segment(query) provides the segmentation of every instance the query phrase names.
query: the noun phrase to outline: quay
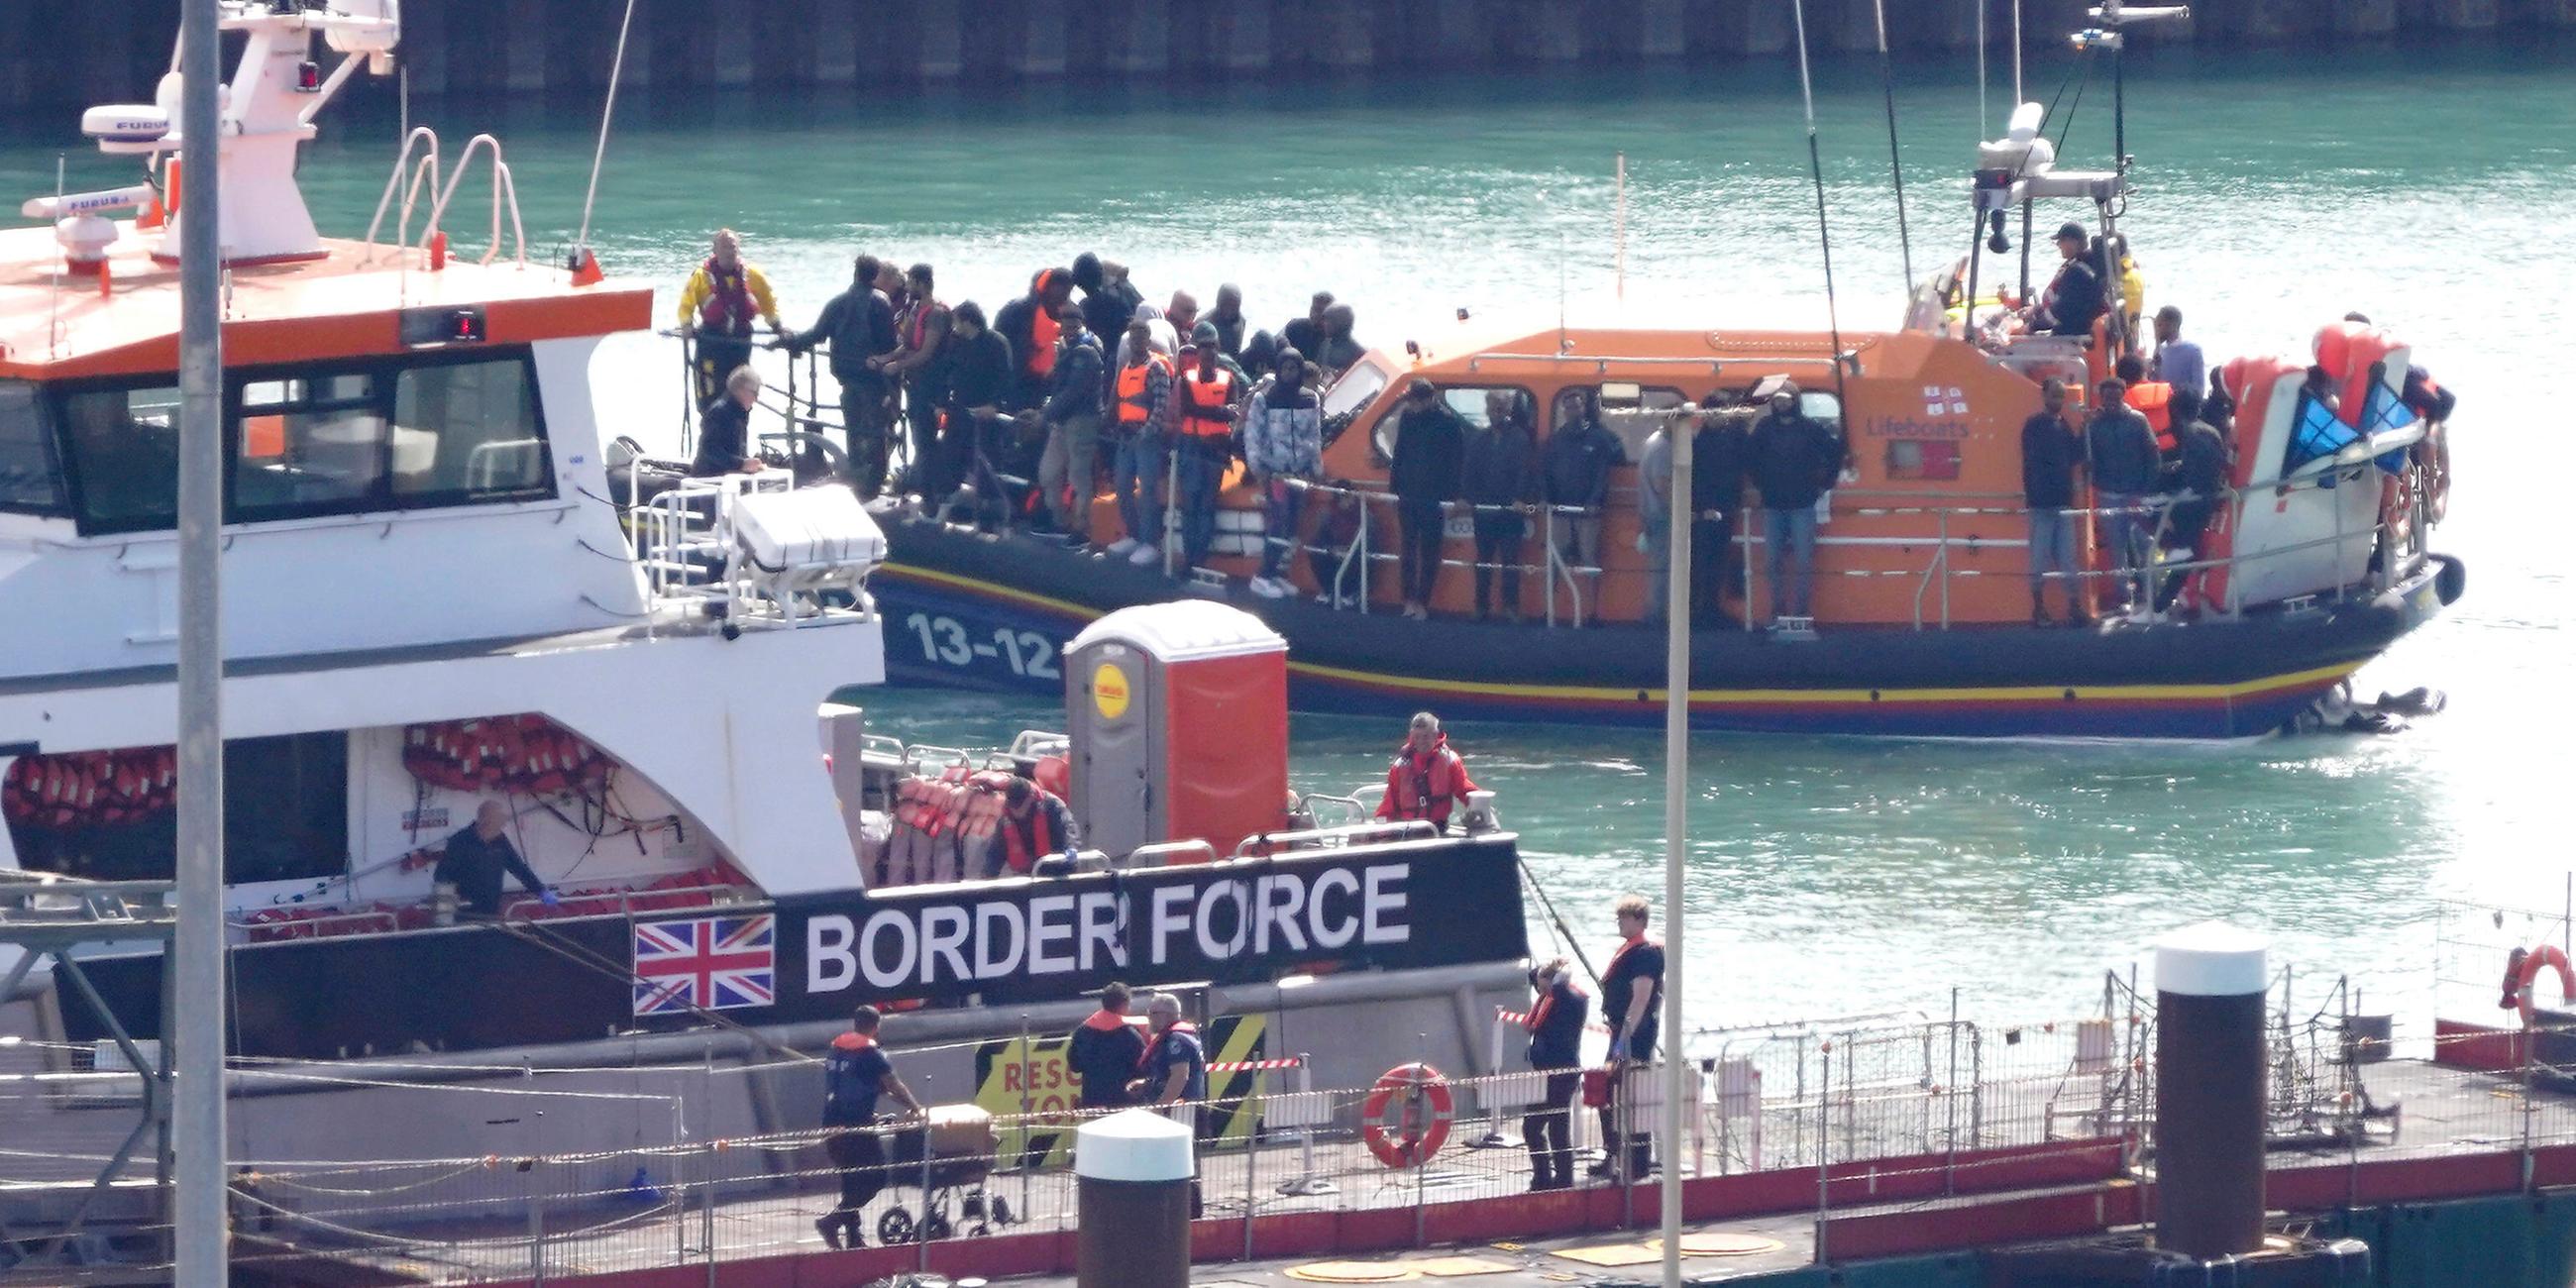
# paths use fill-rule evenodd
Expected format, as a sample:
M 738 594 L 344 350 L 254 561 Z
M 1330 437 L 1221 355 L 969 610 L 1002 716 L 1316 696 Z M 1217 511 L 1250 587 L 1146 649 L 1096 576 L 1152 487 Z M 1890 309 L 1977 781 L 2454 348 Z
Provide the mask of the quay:
M 1216 79 L 1377 70 L 1616 66 L 1661 59 L 1767 59 L 1787 51 L 1792 39 L 1791 0 L 1100 0 L 753 0 L 713 6 L 700 0 L 637 0 L 626 78 L 630 88 L 661 90 L 878 86 L 1059 78 Z M 413 94 L 595 92 L 604 84 L 626 0 L 442 0 L 405 5 L 404 58 Z M 120 100 L 164 71 L 177 0 L 91 0 L 70 23 L 56 5 L 0 4 L 0 113 Z M 2233 46 L 2328 37 L 2407 38 L 2451 31 L 2543 30 L 2576 26 L 2576 0 L 2243 0 L 2205 7 L 2186 27 L 2155 39 Z M 1978 0 L 1905 0 L 1885 4 L 1890 43 L 1902 52 L 1952 52 L 1975 48 Z M 1817 50 L 1853 55 L 1876 49 L 1872 0 L 1817 0 L 1808 7 Z M 2064 32 L 2084 27 L 2088 0 L 2024 0 L 2021 25 L 2030 50 L 2057 51 Z M 1983 0 L 1990 48 L 2009 48 L 2012 0 Z

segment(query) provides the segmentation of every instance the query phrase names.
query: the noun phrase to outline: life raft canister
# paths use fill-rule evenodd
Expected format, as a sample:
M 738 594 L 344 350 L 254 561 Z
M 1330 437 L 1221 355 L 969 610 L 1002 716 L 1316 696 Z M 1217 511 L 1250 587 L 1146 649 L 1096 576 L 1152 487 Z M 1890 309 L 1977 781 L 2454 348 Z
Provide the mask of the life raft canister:
M 1445 1143 L 1454 1118 L 1455 1103 L 1447 1080 L 1437 1069 L 1422 1062 L 1390 1068 L 1374 1085 L 1362 1108 L 1363 1141 L 1383 1165 L 1393 1170 L 1420 1166 L 1436 1155 Z
M 2558 946 L 2544 944 L 2529 950 L 2516 947 L 2508 955 L 2503 994 L 2498 1008 L 2516 1010 L 2523 1025 L 2528 1028 L 2535 1020 L 2534 986 L 2537 975 L 2544 966 L 2554 969 L 2560 985 L 2562 998 L 2576 1003 L 2576 969 L 2571 969 L 2569 958 Z

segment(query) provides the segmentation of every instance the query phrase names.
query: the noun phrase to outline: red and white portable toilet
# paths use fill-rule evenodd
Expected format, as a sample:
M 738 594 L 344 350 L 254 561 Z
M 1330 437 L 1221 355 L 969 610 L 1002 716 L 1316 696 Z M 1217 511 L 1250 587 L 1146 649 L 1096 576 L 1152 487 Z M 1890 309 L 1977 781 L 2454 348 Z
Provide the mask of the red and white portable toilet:
M 1088 845 L 1117 858 L 1160 842 L 1205 840 L 1221 859 L 1246 837 L 1282 826 L 1287 800 L 1286 642 L 1257 617 L 1214 600 L 1184 600 L 1122 609 L 1094 621 L 1065 650 L 1073 809 Z

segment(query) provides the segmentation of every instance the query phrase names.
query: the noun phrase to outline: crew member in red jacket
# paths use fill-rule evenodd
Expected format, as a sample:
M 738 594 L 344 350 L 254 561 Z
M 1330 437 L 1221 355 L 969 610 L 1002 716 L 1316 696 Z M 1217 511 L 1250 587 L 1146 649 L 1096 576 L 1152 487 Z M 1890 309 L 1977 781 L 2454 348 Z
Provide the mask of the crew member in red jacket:
M 1376 812 L 1377 818 L 1401 821 L 1422 819 L 1445 831 L 1454 808 L 1477 789 L 1459 755 L 1449 747 L 1437 717 L 1426 711 L 1413 716 L 1405 745 L 1391 764 L 1386 791 Z

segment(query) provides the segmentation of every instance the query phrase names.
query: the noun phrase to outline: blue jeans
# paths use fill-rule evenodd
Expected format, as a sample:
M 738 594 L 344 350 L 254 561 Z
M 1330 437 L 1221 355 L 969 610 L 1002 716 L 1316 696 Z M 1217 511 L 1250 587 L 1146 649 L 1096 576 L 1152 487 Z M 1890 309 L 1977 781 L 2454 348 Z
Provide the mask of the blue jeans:
M 1269 578 L 1278 578 L 1298 542 L 1298 523 L 1305 497 L 1305 490 L 1293 485 L 1286 476 L 1278 476 L 1267 480 L 1264 486 L 1266 533 L 1260 575 Z
M 2155 514 L 2144 506 L 2143 495 L 2105 492 L 2098 495 L 2098 504 L 2109 512 L 2101 516 L 2105 554 L 2116 574 L 2110 596 L 2132 605 L 2149 603 L 2151 562 L 2150 544 L 2157 520 Z
M 2067 578 L 2079 571 L 2075 516 L 2052 509 L 2038 509 L 2028 512 L 2029 537 L 2027 565 L 2034 608 L 2042 605 L 2047 573 L 2064 574 L 2060 577 L 2071 612 L 2081 602 L 2080 583 Z
M 1114 497 L 1127 535 L 1144 544 L 1159 545 L 1162 536 L 1165 447 L 1160 433 L 1129 431 L 1118 440 L 1112 467 Z
M 1207 558 L 1214 536 L 1219 487 L 1226 462 L 1213 452 L 1192 444 L 1177 447 L 1177 499 L 1183 553 L 1180 567 L 1184 570 L 1202 565 Z
M 1817 542 L 1816 509 L 1811 505 L 1792 508 L 1764 508 L 1765 574 L 1770 586 L 1771 609 L 1774 617 L 1811 617 L 1814 556 Z

